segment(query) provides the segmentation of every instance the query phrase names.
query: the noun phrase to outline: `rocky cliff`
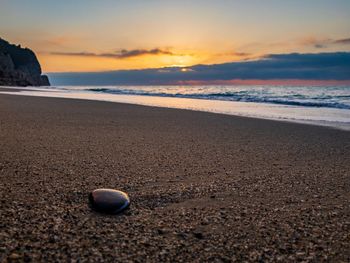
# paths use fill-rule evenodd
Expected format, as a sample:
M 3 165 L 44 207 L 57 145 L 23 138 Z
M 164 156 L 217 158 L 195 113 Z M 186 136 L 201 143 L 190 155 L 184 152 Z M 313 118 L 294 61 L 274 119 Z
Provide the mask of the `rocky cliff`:
M 41 75 L 41 68 L 36 56 L 33 51 L 27 48 L 22 48 L 19 46 L 13 45 L 6 41 L 0 38 L 0 86 L 49 86 L 50 84 L 48 79 L 46 75 Z

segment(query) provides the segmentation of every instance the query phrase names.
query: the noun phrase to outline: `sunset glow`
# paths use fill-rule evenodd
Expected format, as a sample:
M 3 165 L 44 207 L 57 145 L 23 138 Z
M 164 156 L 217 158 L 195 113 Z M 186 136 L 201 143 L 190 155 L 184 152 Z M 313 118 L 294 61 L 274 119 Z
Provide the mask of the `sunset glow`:
M 2 0 L 0 12 L 0 31 L 3 37 L 15 43 L 21 43 L 25 46 L 30 46 L 36 53 L 45 72 L 81 72 L 172 67 L 185 67 L 198 64 L 212 64 L 253 59 L 269 54 L 298 52 L 305 53 L 349 51 L 350 47 L 347 41 L 340 41 L 350 37 L 349 19 L 350 2 L 341 0 L 331 1 L 321 0 L 319 5 L 302 1 L 267 1 L 262 4 L 259 0 L 243 1 L 149 1 L 84 1 L 64 1 L 64 4 L 40 0 L 27 1 L 13 0 Z M 36 15 L 40 9 L 40 16 Z M 299 8 L 302 2 L 303 9 Z
M 58 55 L 43 53 L 39 53 L 38 56 L 45 68 L 49 68 L 55 69 L 56 72 L 87 71 L 103 71 L 123 69 L 138 69 L 164 67 L 184 67 L 196 64 L 201 61 L 200 57 L 195 56 L 191 54 L 187 55 L 170 56 L 165 54 L 157 55 L 145 55 L 133 58 L 119 59 L 108 57 L 80 56 L 79 55 L 73 56 Z

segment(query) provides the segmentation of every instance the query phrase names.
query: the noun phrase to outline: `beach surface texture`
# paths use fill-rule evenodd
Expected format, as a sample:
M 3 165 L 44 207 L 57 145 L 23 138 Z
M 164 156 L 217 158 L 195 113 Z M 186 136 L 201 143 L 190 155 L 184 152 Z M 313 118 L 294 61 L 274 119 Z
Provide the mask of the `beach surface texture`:
M 0 262 L 12 260 L 42 262 L 68 261 L 151 262 L 194 262 L 269 261 L 294 262 L 298 260 L 318 262 L 350 262 L 350 132 L 322 127 L 175 109 L 159 108 L 104 102 L 5 95 L 0 95 Z M 96 188 L 110 188 L 128 192 L 131 202 L 130 208 L 120 215 L 105 215 L 92 211 L 88 205 L 88 194 Z

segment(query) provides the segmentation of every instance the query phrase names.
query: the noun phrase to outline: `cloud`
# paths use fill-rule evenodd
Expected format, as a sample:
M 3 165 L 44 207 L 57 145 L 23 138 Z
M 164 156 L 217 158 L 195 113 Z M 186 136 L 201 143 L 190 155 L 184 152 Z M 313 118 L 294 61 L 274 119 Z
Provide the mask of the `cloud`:
M 172 56 L 177 55 L 172 52 L 167 50 L 164 50 L 157 48 L 149 50 L 142 49 L 130 50 L 126 50 L 124 49 L 119 52 L 119 54 L 117 54 L 118 58 L 126 58 L 139 56 L 146 55 L 170 55 Z
M 315 48 L 322 49 L 320 48 L 325 48 L 330 44 L 332 44 L 333 40 L 328 38 L 324 39 L 320 39 L 312 37 L 309 37 L 302 39 L 299 43 L 304 46 L 313 46 Z
M 339 44 L 350 44 L 350 38 L 346 38 L 344 39 L 339 39 L 334 41 L 334 43 Z
M 263 80 L 291 79 L 308 80 L 350 80 L 350 52 L 336 52 L 332 53 L 300 54 L 298 53 L 286 54 L 270 54 L 258 60 L 209 65 L 197 65 L 189 67 L 185 67 L 186 71 L 180 70 L 184 68 L 173 67 L 153 69 L 135 70 L 125 70 L 104 72 L 82 73 L 54 73 L 48 74 L 53 85 L 134 85 L 171 84 L 183 82 L 198 81 L 205 82 L 235 80 L 250 80 L 254 79 Z
M 52 37 L 42 40 L 42 45 L 44 46 L 59 47 L 63 47 L 68 45 L 66 44 L 70 44 L 75 43 L 80 41 L 82 40 L 78 37 L 74 36 L 64 35 L 65 36 L 60 36 Z
M 251 55 L 251 53 L 241 52 L 233 52 L 232 55 L 240 57 L 247 57 Z
M 119 59 L 123 59 L 142 56 L 147 55 L 167 55 L 171 56 L 182 55 L 180 54 L 175 54 L 175 53 L 168 50 L 164 50 L 159 48 L 155 48 L 153 49 L 139 49 L 129 50 L 123 49 L 118 51 L 114 53 L 103 53 L 81 52 L 51 52 L 49 53 L 53 55 L 70 56 L 91 57 L 103 57 Z
M 84 52 L 50 52 L 51 55 L 69 56 L 76 56 L 93 57 L 98 56 L 98 55 L 94 53 Z
M 350 38 L 338 39 L 334 39 L 328 38 L 320 39 L 312 37 L 307 37 L 309 38 L 305 38 L 298 42 L 302 45 L 308 46 L 312 46 L 320 49 L 323 48 L 327 48 L 328 46 L 335 45 L 343 45 L 350 44 Z

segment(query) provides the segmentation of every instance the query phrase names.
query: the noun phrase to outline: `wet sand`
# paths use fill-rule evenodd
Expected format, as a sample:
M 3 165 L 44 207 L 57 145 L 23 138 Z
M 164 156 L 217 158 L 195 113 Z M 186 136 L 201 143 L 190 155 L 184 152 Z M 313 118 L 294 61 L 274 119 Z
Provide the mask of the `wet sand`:
M 350 132 L 321 127 L 174 109 L 166 109 L 114 103 L 7 95 L 0 96 L 0 262 L 12 260 L 42 262 L 79 260 L 83 261 L 140 262 L 181 261 L 192 262 L 269 261 L 294 262 L 298 260 L 311 261 L 349 262 L 350 255 Z M 129 210 L 118 216 L 101 215 L 90 210 L 87 204 L 89 191 L 97 188 L 114 188 L 128 192 L 132 202 Z

